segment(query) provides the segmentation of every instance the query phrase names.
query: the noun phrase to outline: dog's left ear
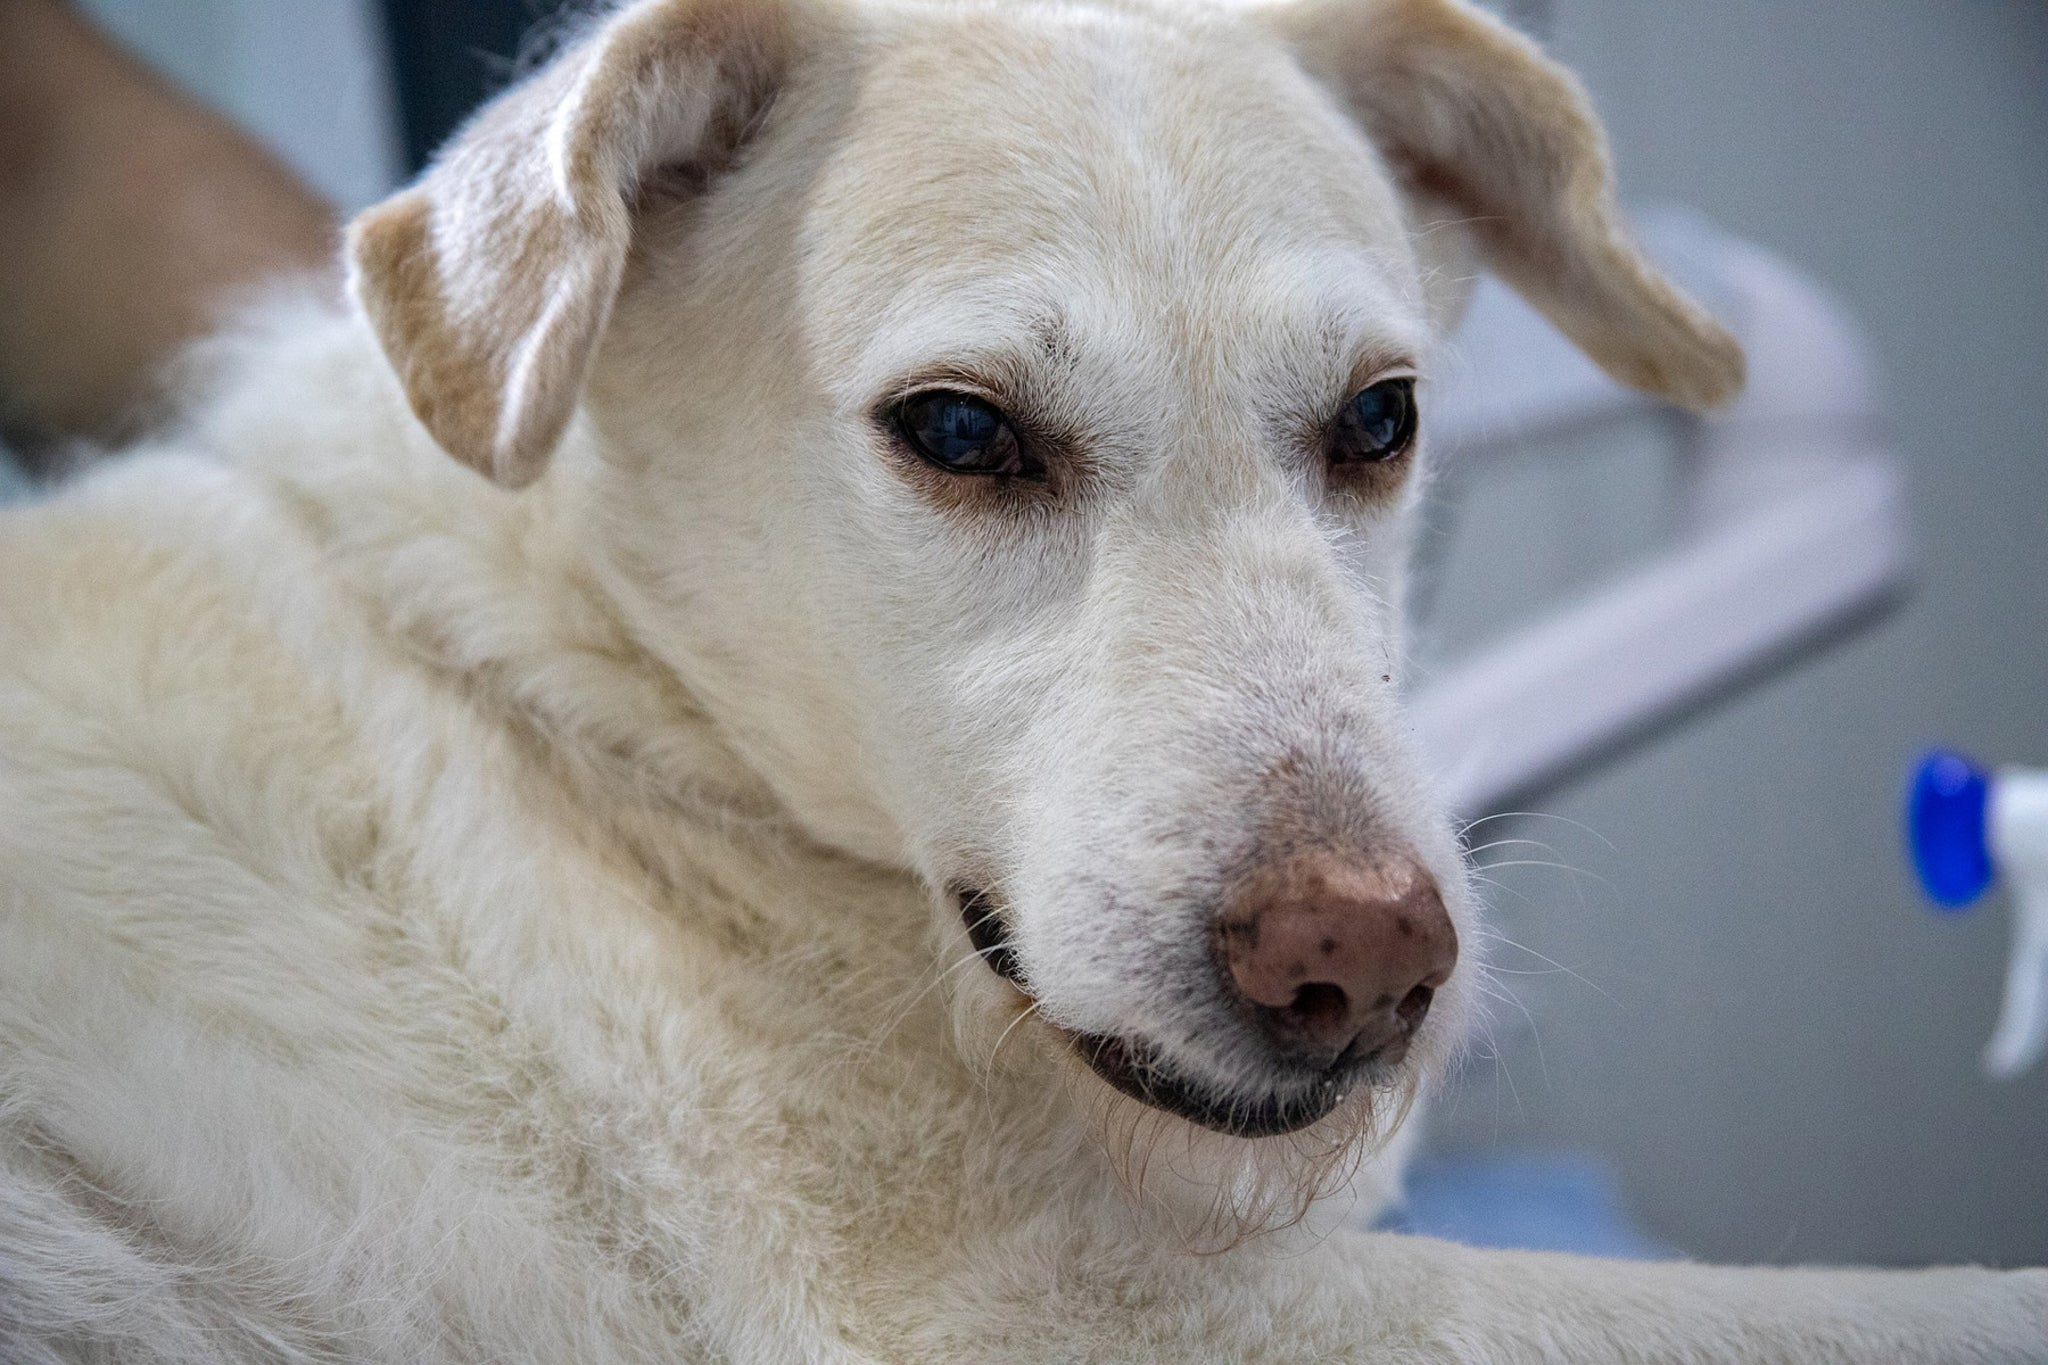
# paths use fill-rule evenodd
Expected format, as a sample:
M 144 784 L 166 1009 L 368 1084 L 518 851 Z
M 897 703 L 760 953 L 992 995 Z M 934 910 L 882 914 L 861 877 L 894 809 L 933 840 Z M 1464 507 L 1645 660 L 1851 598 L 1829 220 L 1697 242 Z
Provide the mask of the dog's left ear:
M 1336 90 L 1412 192 L 1449 204 L 1467 220 L 1489 264 L 1616 379 L 1698 411 L 1730 400 L 1743 386 L 1744 360 L 1738 344 L 1701 308 L 1657 274 L 1629 239 L 1616 209 L 1604 135 L 1579 82 L 1510 28 L 1460 0 L 1302 0 L 1267 15 L 1312 74 Z
M 507 486 L 523 486 L 541 473 L 579 400 L 592 354 L 611 312 L 630 244 L 634 202 L 649 174 L 673 167 L 698 178 L 730 158 L 771 101 L 791 57 L 794 0 L 641 0 L 605 23 L 592 37 L 485 107 L 441 154 L 417 184 L 359 216 L 348 233 L 351 284 L 420 419 L 444 450 Z

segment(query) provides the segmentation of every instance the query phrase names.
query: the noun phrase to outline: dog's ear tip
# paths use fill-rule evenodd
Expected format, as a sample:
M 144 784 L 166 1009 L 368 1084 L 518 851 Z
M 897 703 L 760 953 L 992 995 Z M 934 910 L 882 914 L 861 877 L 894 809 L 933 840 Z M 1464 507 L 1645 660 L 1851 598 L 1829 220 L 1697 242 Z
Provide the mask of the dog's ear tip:
M 520 408 L 506 410 L 502 394 L 478 392 L 467 402 L 450 400 L 450 395 L 462 393 L 462 385 L 451 381 L 451 370 L 426 375 L 402 372 L 399 377 L 415 417 L 441 451 L 504 489 L 519 490 L 535 482 L 545 472 L 569 422 L 567 410 Z
M 546 459 L 521 461 L 513 467 L 494 470 L 490 477 L 494 484 L 510 492 L 522 491 L 537 481 L 548 465 Z
M 563 422 L 546 432 L 523 432 L 494 442 L 483 460 L 464 460 L 486 474 L 494 484 L 511 491 L 523 489 L 535 483 L 550 466 L 554 452 L 561 442 Z
M 1747 358 L 1740 344 L 1724 332 L 1720 337 L 1713 365 L 1703 375 L 1704 382 L 1696 384 L 1694 392 L 1687 396 L 1686 405 L 1703 416 L 1727 410 L 1738 400 L 1747 386 Z
M 559 434 L 523 433 L 507 438 L 476 430 L 471 424 L 457 420 L 443 420 L 415 400 L 414 409 L 428 435 L 445 455 L 477 472 L 493 484 L 509 491 L 521 490 L 535 483 L 550 465 L 553 453 L 560 440 Z
M 1740 396 L 1747 384 L 1747 356 L 1742 346 L 1723 326 L 1710 319 L 1703 318 L 1694 323 L 1694 335 L 1685 355 L 1670 370 L 1661 390 L 1672 402 L 1703 417 L 1727 410 Z
M 1603 361 L 1603 367 L 1625 384 L 1704 418 L 1727 410 L 1740 396 L 1746 386 L 1746 358 L 1740 344 L 1718 327 L 1690 339 L 1681 350 L 1658 355 L 1640 355 Z

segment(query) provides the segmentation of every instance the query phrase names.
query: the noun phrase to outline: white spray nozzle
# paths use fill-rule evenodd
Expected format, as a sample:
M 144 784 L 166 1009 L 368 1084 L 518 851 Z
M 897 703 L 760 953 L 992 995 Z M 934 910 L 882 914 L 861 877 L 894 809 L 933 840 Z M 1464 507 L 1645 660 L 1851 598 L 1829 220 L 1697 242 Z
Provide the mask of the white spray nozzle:
M 1957 754 L 1938 750 L 1921 761 L 1909 796 L 1908 831 L 1915 867 L 1930 898 L 1948 910 L 1967 908 L 1996 880 L 2009 890 L 2013 912 L 2012 945 L 1999 1021 L 1984 1055 L 1985 1072 L 1997 1079 L 2012 1078 L 2031 1066 L 2048 1048 L 2048 772 L 2010 769 L 1988 774 Z
M 1989 839 L 1996 874 L 2010 891 L 2014 911 L 2013 943 L 2001 1016 L 1985 1056 L 1985 1067 L 1994 1078 L 2010 1078 L 2032 1065 L 2048 1046 L 2048 772 L 2008 770 L 1997 773 L 1990 792 Z

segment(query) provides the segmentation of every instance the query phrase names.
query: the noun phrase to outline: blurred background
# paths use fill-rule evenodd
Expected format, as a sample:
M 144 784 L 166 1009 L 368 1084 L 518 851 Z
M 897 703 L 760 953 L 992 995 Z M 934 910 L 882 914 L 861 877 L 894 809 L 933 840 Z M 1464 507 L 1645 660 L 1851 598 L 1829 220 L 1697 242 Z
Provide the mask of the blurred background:
M 1443 1143 L 1591 1147 L 1618 1164 L 1629 1205 L 1651 1230 L 1691 1254 L 1715 1259 L 2043 1262 L 2048 1239 L 2048 1069 L 1993 1084 L 1977 1068 L 1996 1013 L 2008 932 L 2003 905 L 1952 919 L 1929 914 L 1899 856 L 1900 792 L 1909 763 L 1929 743 L 1947 740 L 2001 762 L 2048 764 L 2048 447 L 2035 407 L 2048 382 L 2048 12 L 2037 0 L 1716 0 L 1559 0 L 1549 8 L 1547 46 L 1586 80 L 1610 132 L 1625 199 L 1682 202 L 1795 265 L 1846 305 L 1874 359 L 1876 405 L 1904 472 L 1917 561 L 1895 607 L 1535 800 L 1514 835 L 1545 840 L 1572 869 L 1505 868 L 1494 909 L 1507 934 L 1572 972 L 1510 978 L 1535 1023 L 1501 1007 L 1501 1060 L 1474 1068 L 1436 1123 Z M 1541 973 L 1549 964 L 1504 949 L 1502 965 Z
M 1901 858 L 1899 794 L 1909 762 L 1932 741 L 1956 743 L 1996 762 L 2048 764 L 2048 448 L 2036 410 L 2048 369 L 2048 8 L 2035 0 L 1716 0 L 1506 0 L 1498 7 L 1584 77 L 1611 132 L 1625 200 L 1663 206 L 1674 267 L 1712 301 L 1721 239 L 1761 246 L 1855 332 L 1859 440 L 1904 470 L 1905 535 L 1876 579 L 1593 747 L 1468 807 L 1473 833 L 1504 942 L 1490 951 L 1507 989 L 1479 1055 L 1434 1114 L 1418 1208 L 1527 1199 L 1545 1181 L 1627 1230 L 1627 1245 L 1744 1261 L 2048 1263 L 2048 1068 L 1994 1084 L 1977 1067 L 1996 1012 L 2009 929 L 2003 904 L 1945 918 L 1926 910 Z M 409 172 L 479 95 L 508 79 L 520 38 L 549 8 L 522 0 L 89 0 L 85 7 L 136 53 L 254 132 L 344 210 L 371 203 Z M 1555 423 L 1539 441 L 1497 414 L 1468 443 L 1509 448 L 1464 478 L 1453 448 L 1424 551 L 1421 686 L 1454 673 L 1461 649 L 1530 606 L 1531 583 L 1567 595 L 1610 580 L 1656 548 L 1659 498 L 1703 438 L 1668 415 Z M 1464 388 L 1486 388 L 1478 358 Z

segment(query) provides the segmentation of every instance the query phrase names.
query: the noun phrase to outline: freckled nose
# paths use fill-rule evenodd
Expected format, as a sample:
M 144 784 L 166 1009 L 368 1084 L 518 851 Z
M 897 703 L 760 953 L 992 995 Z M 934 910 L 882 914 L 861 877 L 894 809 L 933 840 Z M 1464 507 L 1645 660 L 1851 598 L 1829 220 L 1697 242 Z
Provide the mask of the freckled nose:
M 1226 983 L 1238 995 L 1244 1014 L 1275 1049 L 1298 1060 L 1326 1063 L 1343 1056 L 1398 1061 L 1457 961 L 1457 937 L 1433 879 L 1413 860 L 1322 850 L 1291 855 L 1255 872 L 1219 915 L 1215 930 Z

